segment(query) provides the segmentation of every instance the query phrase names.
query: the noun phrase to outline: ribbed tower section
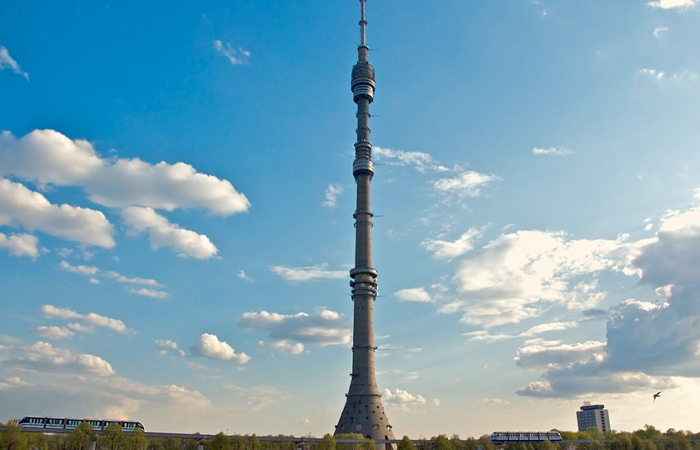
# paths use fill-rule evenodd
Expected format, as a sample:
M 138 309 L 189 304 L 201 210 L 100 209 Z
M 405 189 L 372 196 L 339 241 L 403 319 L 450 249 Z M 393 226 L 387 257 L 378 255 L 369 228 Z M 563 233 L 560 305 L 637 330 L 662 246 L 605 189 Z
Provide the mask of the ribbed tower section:
M 357 201 L 354 215 L 356 232 L 355 266 L 350 272 L 354 313 L 351 381 L 345 405 L 334 434 L 349 433 L 360 433 L 367 438 L 375 440 L 394 439 L 392 428 L 385 413 L 375 375 L 375 354 L 373 312 L 373 305 L 377 295 L 377 271 L 372 265 L 371 232 L 373 215 L 370 209 L 370 183 L 374 173 L 374 164 L 371 158 L 371 149 L 369 121 L 369 105 L 373 100 L 375 85 L 374 69 L 368 61 L 368 48 L 366 41 L 365 0 L 360 0 L 361 6 L 361 42 L 358 48 L 358 60 L 352 71 L 352 80 L 351 85 L 354 101 L 357 105 L 357 140 L 355 144 L 355 157 L 353 165 L 353 174 L 357 187 Z

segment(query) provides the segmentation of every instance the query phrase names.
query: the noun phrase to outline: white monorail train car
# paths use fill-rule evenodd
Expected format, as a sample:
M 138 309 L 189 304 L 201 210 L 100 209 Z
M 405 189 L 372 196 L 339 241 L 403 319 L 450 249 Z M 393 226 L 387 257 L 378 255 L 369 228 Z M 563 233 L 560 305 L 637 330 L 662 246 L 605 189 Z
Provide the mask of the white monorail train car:
M 83 422 L 87 422 L 92 426 L 94 431 L 103 431 L 111 424 L 116 423 L 120 425 L 123 431 L 131 432 L 137 429 L 144 431 L 146 430 L 141 422 L 133 421 L 104 420 L 86 419 L 81 419 L 54 417 L 26 416 L 19 421 L 19 426 L 25 429 L 64 430 L 74 430 Z
M 490 439 L 492 443 L 497 444 L 516 442 L 540 442 L 548 440 L 548 441 L 557 442 L 562 440 L 560 433 L 555 431 L 551 431 L 547 432 L 495 432 L 491 434 Z

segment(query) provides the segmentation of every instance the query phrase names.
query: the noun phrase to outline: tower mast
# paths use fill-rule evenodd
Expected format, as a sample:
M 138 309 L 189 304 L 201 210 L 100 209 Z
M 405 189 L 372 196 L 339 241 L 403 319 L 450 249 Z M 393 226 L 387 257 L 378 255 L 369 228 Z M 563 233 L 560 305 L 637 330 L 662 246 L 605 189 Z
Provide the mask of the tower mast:
M 354 304 L 352 363 L 351 381 L 345 405 L 334 434 L 349 433 L 361 433 L 364 437 L 376 440 L 394 439 L 392 428 L 385 413 L 375 375 L 375 354 L 373 314 L 373 307 L 377 294 L 377 271 L 372 265 L 371 232 L 373 215 L 370 209 L 370 183 L 374 173 L 374 164 L 371 158 L 371 149 L 369 121 L 369 104 L 373 101 L 375 85 L 374 69 L 368 61 L 369 49 L 366 42 L 365 0 L 359 0 L 361 4 L 361 18 L 360 22 L 361 38 L 358 48 L 358 59 L 352 70 L 352 78 L 351 85 L 354 101 L 357 105 L 357 140 L 354 145 L 355 149 L 355 158 L 353 164 L 353 174 L 357 187 L 357 201 L 354 215 L 356 234 L 355 257 L 355 267 L 350 271 L 352 292 L 352 297 Z

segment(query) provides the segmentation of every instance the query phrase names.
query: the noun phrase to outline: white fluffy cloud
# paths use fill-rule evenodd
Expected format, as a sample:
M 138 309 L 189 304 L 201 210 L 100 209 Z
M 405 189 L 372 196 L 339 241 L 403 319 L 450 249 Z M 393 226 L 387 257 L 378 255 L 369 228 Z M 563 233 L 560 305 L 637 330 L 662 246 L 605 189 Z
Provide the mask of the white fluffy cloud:
M 113 228 L 102 212 L 86 208 L 70 206 L 66 204 L 58 205 L 52 204 L 42 194 L 30 190 L 21 184 L 4 179 L 0 179 L 0 225 L 18 226 L 30 230 L 37 230 L 58 237 L 82 244 L 108 248 L 112 248 L 115 244 L 113 237 Z
M 349 271 L 344 271 L 330 270 L 326 269 L 327 264 L 322 264 L 322 265 L 299 267 L 290 267 L 279 265 L 271 266 L 270 270 L 286 281 L 301 282 L 313 281 L 321 279 L 341 279 L 349 277 Z
M 388 148 L 378 147 L 373 147 L 373 154 L 377 160 L 389 165 L 402 166 L 413 166 L 418 172 L 433 171 L 441 172 L 450 169 L 435 163 L 431 155 L 423 152 L 396 150 Z
M 420 244 L 429 251 L 433 252 L 433 256 L 438 259 L 445 259 L 449 260 L 462 255 L 473 249 L 473 239 L 479 235 L 479 231 L 472 228 L 465 232 L 456 241 L 449 241 L 437 239 L 426 239 Z
M 36 333 L 44 337 L 51 339 L 61 339 L 75 336 L 75 333 L 66 327 L 50 326 L 41 326 L 36 329 Z
M 0 248 L 8 251 L 12 256 L 27 256 L 33 258 L 39 257 L 38 240 L 35 236 L 27 234 L 11 234 L 8 236 L 3 233 L 0 233 Z
M 158 351 L 159 355 L 164 356 L 170 352 L 174 352 L 180 356 L 184 356 L 185 355 L 184 351 L 180 350 L 177 343 L 171 340 L 155 340 L 155 347 Z
M 172 247 L 180 257 L 193 257 L 199 259 L 207 259 L 215 256 L 218 250 L 207 236 L 199 234 L 193 231 L 180 228 L 178 225 L 170 223 L 166 218 L 155 212 L 152 208 L 142 207 L 127 207 L 122 212 L 122 218 L 131 230 L 135 233 L 147 233 L 150 245 L 155 250 L 164 247 Z
M 4 175 L 10 174 L 29 180 L 61 186 L 82 186 L 94 203 L 110 207 L 140 206 L 171 211 L 178 208 L 205 208 L 216 214 L 227 215 L 248 211 L 250 204 L 246 197 L 234 189 L 230 182 L 208 175 L 199 173 L 190 165 L 180 162 L 173 164 L 162 162 L 153 165 L 138 159 L 103 159 L 97 153 L 90 142 L 83 140 L 73 140 L 54 130 L 34 130 L 20 139 L 5 131 L 0 137 L 0 165 Z
M 394 406 L 403 411 L 408 411 L 413 407 L 426 404 L 426 400 L 423 396 L 411 394 L 405 390 L 396 388 L 393 392 L 388 389 L 384 389 L 382 396 L 385 404 Z
M 521 348 L 516 359 L 517 364 L 523 367 L 545 370 L 539 381 L 531 383 L 519 391 L 520 395 L 547 397 L 565 397 L 590 393 L 627 392 L 668 389 L 677 386 L 681 377 L 700 377 L 700 283 L 697 279 L 700 267 L 700 208 L 694 207 L 684 211 L 668 211 L 661 220 L 655 237 L 639 241 L 626 247 L 628 253 L 625 274 L 640 276 L 642 283 L 650 286 L 663 295 L 650 301 L 629 299 L 614 307 L 607 323 L 607 342 L 590 342 L 575 344 L 531 344 Z
M 127 333 L 130 331 L 121 320 L 111 318 L 94 313 L 80 314 L 72 310 L 65 308 L 59 308 L 48 304 L 44 304 L 41 309 L 42 314 L 47 318 L 58 318 L 66 320 L 76 320 L 91 325 L 106 328 L 121 333 Z
M 698 0 L 656 0 L 646 3 L 651 7 L 663 9 L 677 9 L 684 10 L 694 6 Z
M 259 341 L 258 346 L 263 349 L 276 353 L 283 354 L 300 354 L 304 352 L 304 345 L 299 342 L 294 342 L 284 339 L 270 342 Z
M 423 302 L 428 303 L 433 302 L 433 299 L 429 293 L 422 286 L 417 288 L 408 288 L 397 291 L 394 295 L 401 301 L 416 302 Z
M 207 333 L 203 333 L 199 338 L 196 343 L 191 349 L 191 354 L 194 356 L 199 356 L 224 361 L 233 361 L 239 364 L 245 364 L 252 358 L 244 353 L 236 353 L 234 349 L 229 344 L 224 341 L 220 341 L 216 335 Z
M 334 184 L 330 184 L 327 188 L 324 196 L 325 200 L 322 204 L 322 206 L 330 208 L 335 208 L 337 205 L 338 196 L 344 192 L 344 190 L 342 186 Z
M 453 194 L 461 197 L 463 196 L 475 198 L 480 196 L 484 187 L 489 184 L 500 179 L 500 178 L 494 175 L 485 174 L 474 171 L 466 171 L 459 174 L 455 177 L 439 179 L 433 183 L 434 188 L 441 192 Z
M 598 272 L 609 269 L 623 270 L 624 258 L 620 253 L 624 243 L 620 240 L 572 240 L 562 233 L 546 232 L 533 230 L 515 232 L 501 236 L 485 245 L 478 255 L 461 262 L 455 276 L 460 292 L 460 298 L 441 307 L 441 311 L 446 313 L 463 312 L 461 322 L 488 327 L 509 323 L 515 323 L 525 319 L 539 316 L 543 305 L 550 302 L 564 303 L 571 308 L 589 308 L 595 306 L 595 302 L 601 294 L 590 287 L 595 285 L 594 277 Z
M 75 354 L 68 350 L 55 347 L 48 343 L 39 341 L 34 344 L 22 349 L 23 355 L 17 358 L 5 361 L 5 364 L 18 370 L 27 370 L 39 372 L 54 372 L 80 374 L 92 374 L 102 376 L 114 375 L 114 371 L 109 363 L 103 359 L 97 356 L 89 354 Z
M 265 311 L 244 313 L 237 323 L 244 329 L 267 332 L 272 342 L 268 343 L 264 342 L 258 344 L 267 349 L 284 353 L 297 354 L 303 352 L 303 344 L 324 346 L 331 345 L 344 345 L 349 343 L 351 334 L 348 319 L 334 311 L 324 310 L 314 315 L 301 312 L 294 315 L 287 315 Z
M 128 277 L 117 272 L 108 270 L 102 270 L 95 266 L 79 265 L 72 265 L 66 261 L 61 261 L 59 267 L 63 270 L 85 276 L 89 276 L 92 283 L 99 283 L 101 278 L 105 278 L 129 285 L 142 285 L 147 287 L 136 289 L 129 287 L 125 291 L 135 294 L 155 298 L 166 298 L 169 294 L 159 289 L 163 286 L 160 283 L 153 279 L 137 277 Z

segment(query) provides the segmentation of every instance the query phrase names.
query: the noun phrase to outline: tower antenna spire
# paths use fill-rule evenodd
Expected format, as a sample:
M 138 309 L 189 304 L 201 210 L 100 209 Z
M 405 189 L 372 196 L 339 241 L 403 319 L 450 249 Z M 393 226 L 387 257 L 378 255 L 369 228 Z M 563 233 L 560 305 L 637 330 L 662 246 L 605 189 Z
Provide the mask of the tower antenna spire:
M 373 215 L 370 209 L 370 183 L 374 174 L 374 164 L 372 160 L 369 122 L 370 118 L 369 107 L 374 98 L 375 82 L 374 68 L 368 61 L 368 48 L 366 42 L 365 0 L 359 0 L 361 5 L 361 19 L 359 23 L 361 32 L 361 40 L 358 49 L 358 59 L 352 70 L 351 87 L 353 94 L 353 100 L 357 105 L 357 140 L 354 145 L 355 157 L 353 164 L 353 174 L 357 187 L 356 209 L 354 214 L 356 239 L 355 244 L 355 267 L 350 271 L 353 305 L 353 327 L 352 366 L 351 381 L 344 408 L 334 434 L 359 433 L 366 438 L 377 440 L 395 440 L 391 426 L 385 413 L 375 375 L 375 355 L 377 348 L 374 343 L 373 307 L 377 296 L 377 271 L 372 264 L 371 232 Z

